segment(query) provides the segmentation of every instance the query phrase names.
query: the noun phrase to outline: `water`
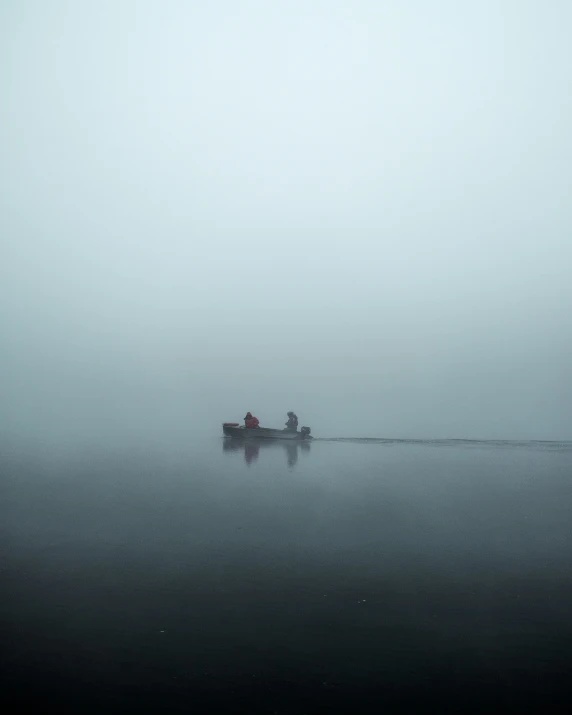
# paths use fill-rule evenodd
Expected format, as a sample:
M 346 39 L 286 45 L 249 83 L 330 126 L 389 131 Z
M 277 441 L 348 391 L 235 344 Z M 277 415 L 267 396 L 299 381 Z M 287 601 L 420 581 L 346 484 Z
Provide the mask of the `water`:
M 406 712 L 568 712 L 572 702 L 569 683 L 572 634 L 572 528 L 572 443 L 366 440 L 317 440 L 308 445 L 233 445 L 213 435 L 192 445 L 182 440 L 40 444 L 31 449 L 5 445 L 2 454 L 2 579 L 3 703 L 16 713 L 38 708 L 77 713 L 176 712 L 268 714 Z

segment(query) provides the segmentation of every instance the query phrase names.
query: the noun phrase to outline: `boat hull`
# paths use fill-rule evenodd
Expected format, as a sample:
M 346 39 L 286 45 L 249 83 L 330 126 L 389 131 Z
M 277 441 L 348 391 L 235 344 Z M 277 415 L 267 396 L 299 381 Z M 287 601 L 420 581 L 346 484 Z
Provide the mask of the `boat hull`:
M 275 440 L 304 441 L 312 437 L 301 432 L 289 430 L 282 430 L 267 428 L 248 429 L 241 426 L 223 424 L 223 434 L 234 439 L 246 440 L 244 439 L 268 440 L 266 439 Z

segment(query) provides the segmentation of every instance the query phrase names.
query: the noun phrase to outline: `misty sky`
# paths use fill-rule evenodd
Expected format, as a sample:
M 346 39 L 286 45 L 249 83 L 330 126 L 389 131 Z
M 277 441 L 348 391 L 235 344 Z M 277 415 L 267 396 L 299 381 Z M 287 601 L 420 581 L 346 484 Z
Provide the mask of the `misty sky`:
M 280 425 L 292 408 L 316 435 L 572 439 L 572 91 L 572 4 L 566 0 L 299 1 L 0 0 L 1 166 L 1 419 L 17 429 L 113 414 L 118 421 L 160 413 L 163 423 L 198 423 L 215 434 L 222 420 L 239 419 L 250 409 L 268 426 Z

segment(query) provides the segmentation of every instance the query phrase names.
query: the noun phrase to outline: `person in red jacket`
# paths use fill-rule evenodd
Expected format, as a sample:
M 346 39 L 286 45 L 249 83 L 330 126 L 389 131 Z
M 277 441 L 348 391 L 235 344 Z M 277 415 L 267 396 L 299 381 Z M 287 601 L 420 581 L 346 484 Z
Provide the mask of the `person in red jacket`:
M 249 412 L 248 411 L 244 419 L 245 423 L 245 427 L 250 429 L 257 428 L 258 428 L 259 424 L 259 420 Z

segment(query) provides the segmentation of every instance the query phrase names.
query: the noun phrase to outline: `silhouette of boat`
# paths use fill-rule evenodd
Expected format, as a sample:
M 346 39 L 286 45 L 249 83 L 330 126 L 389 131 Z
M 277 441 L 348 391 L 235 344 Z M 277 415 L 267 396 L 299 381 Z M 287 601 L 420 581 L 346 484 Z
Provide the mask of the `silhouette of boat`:
M 223 432 L 225 436 L 235 439 L 276 440 L 308 440 L 313 438 L 309 435 L 311 431 L 309 427 L 302 427 L 300 431 L 296 431 L 287 429 L 276 429 L 259 427 L 253 429 L 242 426 L 237 423 L 224 422 L 223 425 Z

